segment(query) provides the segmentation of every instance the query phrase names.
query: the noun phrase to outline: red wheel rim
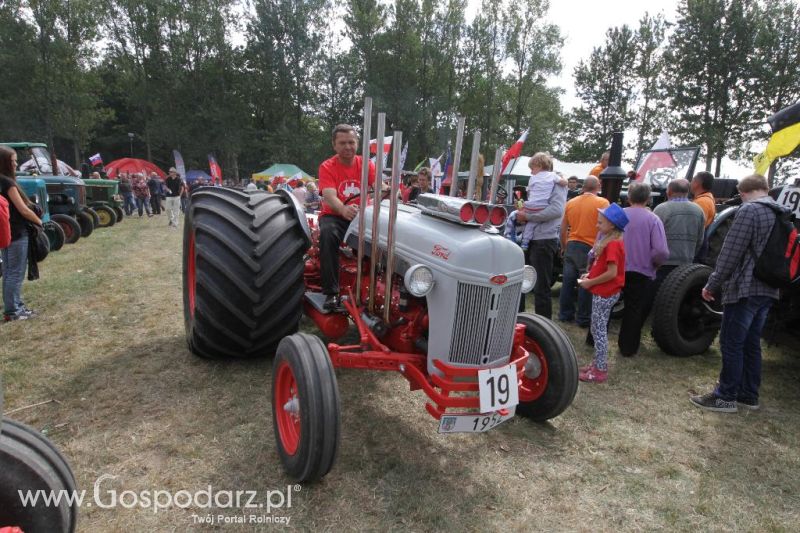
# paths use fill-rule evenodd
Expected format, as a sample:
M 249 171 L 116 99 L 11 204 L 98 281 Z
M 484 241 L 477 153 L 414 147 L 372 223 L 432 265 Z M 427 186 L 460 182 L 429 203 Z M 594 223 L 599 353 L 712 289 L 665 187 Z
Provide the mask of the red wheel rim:
M 60 224 L 65 234 L 66 239 L 71 239 L 73 235 L 73 231 L 71 226 L 68 224 Z
M 547 387 L 548 379 L 548 367 L 546 358 L 543 351 L 537 342 L 536 342 L 526 334 L 523 346 L 530 353 L 530 357 L 536 357 L 541 365 L 541 371 L 538 377 L 534 379 L 530 379 L 523 372 L 519 390 L 519 399 L 523 402 L 528 402 L 536 400 L 542 395 Z
M 192 317 L 194 316 L 195 306 L 195 243 L 194 234 L 191 232 L 188 248 L 187 279 L 188 302 L 190 315 Z
M 294 455 L 298 449 L 301 432 L 301 417 L 299 399 L 296 381 L 290 366 L 284 361 L 279 365 L 273 393 L 274 397 L 274 414 L 276 418 L 278 431 L 282 447 L 288 455 Z

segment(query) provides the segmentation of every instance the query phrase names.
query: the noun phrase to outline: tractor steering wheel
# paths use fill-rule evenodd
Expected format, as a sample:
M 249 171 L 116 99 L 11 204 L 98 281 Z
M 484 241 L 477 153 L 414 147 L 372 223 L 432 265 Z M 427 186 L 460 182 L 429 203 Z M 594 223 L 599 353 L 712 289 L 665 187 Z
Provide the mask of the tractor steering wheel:
M 356 193 L 348 198 L 344 201 L 344 205 L 347 205 L 360 198 L 361 194 L 360 193 Z M 384 199 L 390 198 L 389 197 L 391 193 L 391 189 L 386 189 L 388 190 L 383 190 L 381 196 L 381 200 L 386 200 Z

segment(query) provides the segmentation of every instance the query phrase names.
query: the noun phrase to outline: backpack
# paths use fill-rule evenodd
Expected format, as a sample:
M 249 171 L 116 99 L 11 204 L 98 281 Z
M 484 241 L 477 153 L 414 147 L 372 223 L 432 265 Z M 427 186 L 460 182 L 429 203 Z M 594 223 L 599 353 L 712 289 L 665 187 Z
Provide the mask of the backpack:
M 5 197 L 0 196 L 0 249 L 3 249 L 7 247 L 11 244 L 11 237 L 10 218 L 9 205 Z
M 761 203 L 775 213 L 776 219 L 763 251 L 758 257 L 750 250 L 755 259 L 754 276 L 771 287 L 782 289 L 788 288 L 800 280 L 800 236 L 793 222 L 794 217 L 792 213 L 783 209 L 776 204 L 768 203 Z

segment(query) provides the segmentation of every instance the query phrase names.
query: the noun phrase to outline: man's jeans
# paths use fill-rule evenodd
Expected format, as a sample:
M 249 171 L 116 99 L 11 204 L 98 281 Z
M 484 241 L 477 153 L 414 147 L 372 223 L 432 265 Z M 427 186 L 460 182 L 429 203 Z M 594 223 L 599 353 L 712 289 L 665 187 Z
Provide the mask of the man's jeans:
M 740 300 L 734 304 L 724 305 L 722 323 L 720 334 L 720 346 L 722 354 L 722 367 L 716 392 L 717 396 L 726 401 L 742 400 L 751 403 L 757 403 L 761 378 L 761 352 L 760 339 L 769 311 L 775 300 L 766 296 L 752 296 Z
M 124 203 L 124 211 L 127 216 L 131 216 L 135 210 L 136 206 L 134 196 L 132 192 L 123 193 Z
M 569 321 L 574 319 L 578 325 L 588 326 L 591 320 L 592 296 L 590 292 L 577 286 L 578 278 L 587 271 L 587 262 L 588 254 L 591 249 L 590 245 L 577 241 L 568 241 L 563 259 L 562 285 L 559 297 L 559 319 Z M 577 288 L 577 315 L 575 308 L 575 294 Z
M 150 217 L 151 211 L 149 198 L 144 198 L 136 197 L 136 201 L 139 218 L 143 216 L 143 208 Z
M 339 251 L 340 245 L 351 222 L 340 217 L 332 215 L 319 216 L 320 237 L 319 238 L 322 293 L 326 295 L 338 295 L 340 291 L 339 282 Z
M 14 241 L 6 248 L 1 251 L 3 273 L 2 280 L 2 288 L 4 308 L 5 315 L 14 315 L 18 313 L 23 303 L 21 297 L 21 290 L 28 261 L 28 237 L 27 234 Z
M 180 207 L 180 197 L 166 197 L 166 208 L 168 213 L 169 219 L 169 224 L 176 226 L 178 225 L 178 215 Z
M 537 277 L 535 286 L 533 290 L 535 313 L 550 319 L 552 315 L 552 307 L 551 288 L 553 281 L 553 266 L 555 255 L 558 249 L 558 239 L 542 239 L 538 240 L 531 240 L 528 252 L 528 263 L 536 269 Z M 521 300 L 521 305 L 524 305 L 525 295 L 523 294 Z

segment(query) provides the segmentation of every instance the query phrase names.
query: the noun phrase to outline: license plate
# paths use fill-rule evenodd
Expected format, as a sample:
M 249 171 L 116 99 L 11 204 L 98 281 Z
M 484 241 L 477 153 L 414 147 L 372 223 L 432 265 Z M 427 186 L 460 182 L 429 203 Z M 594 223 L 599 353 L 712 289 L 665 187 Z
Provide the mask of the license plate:
M 478 433 L 490 430 L 509 419 L 515 416 L 515 408 L 510 408 L 504 415 L 499 412 L 480 414 L 463 414 L 443 415 L 440 420 L 439 433 Z
M 515 406 L 519 403 L 518 394 L 518 387 L 517 370 L 515 364 L 511 364 L 504 367 L 481 370 L 478 373 L 479 388 L 480 410 L 483 413 L 490 413 Z

